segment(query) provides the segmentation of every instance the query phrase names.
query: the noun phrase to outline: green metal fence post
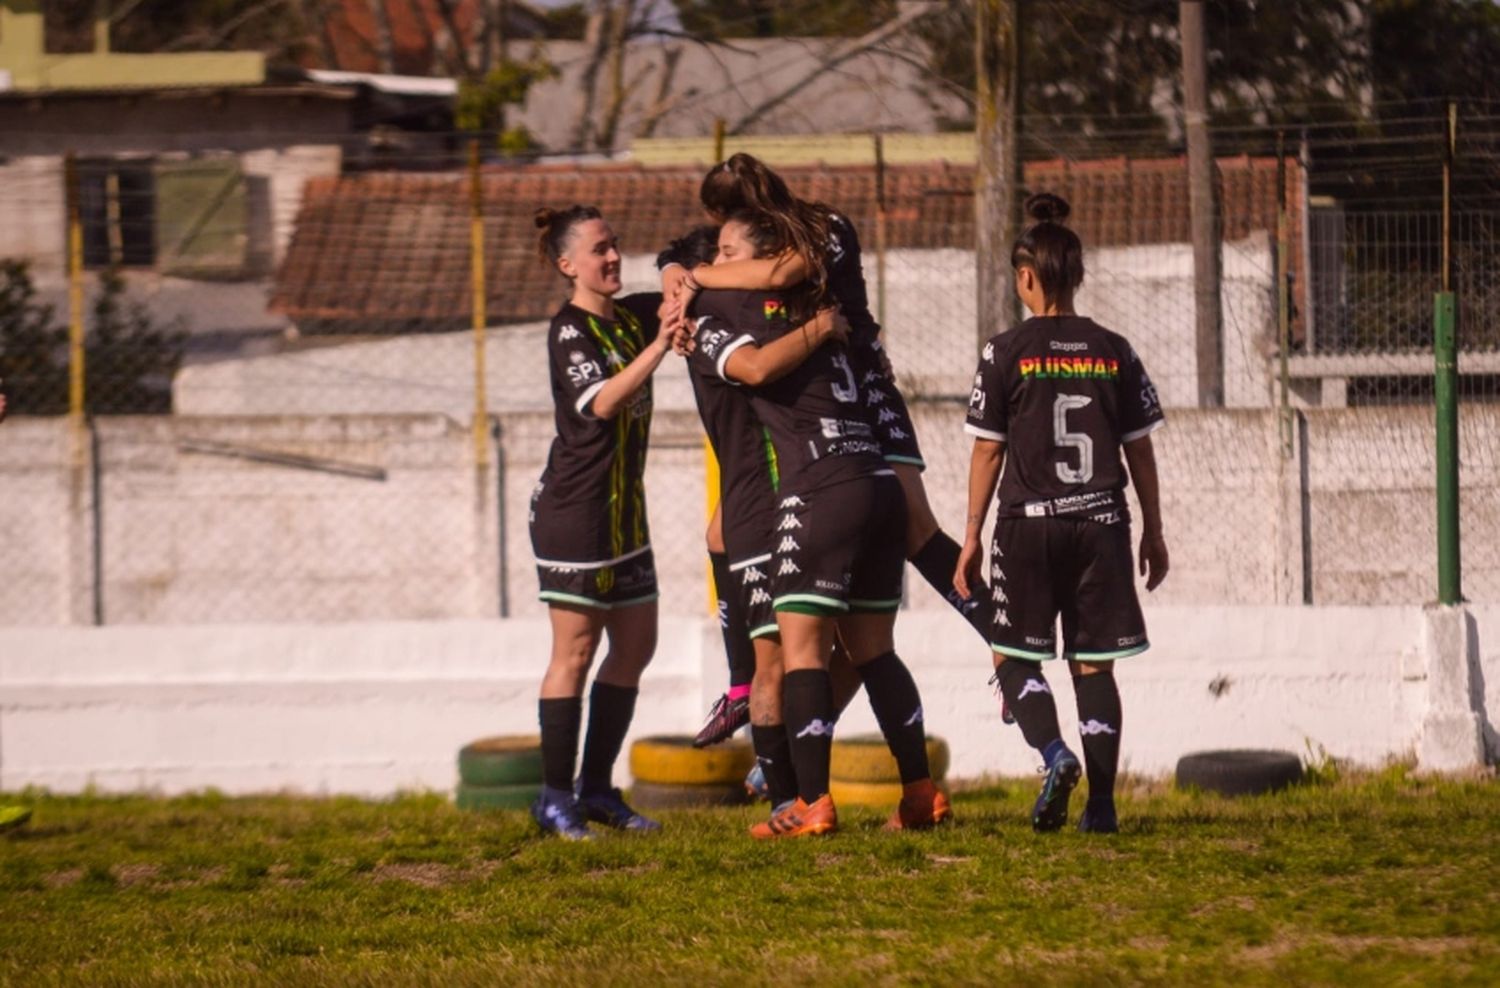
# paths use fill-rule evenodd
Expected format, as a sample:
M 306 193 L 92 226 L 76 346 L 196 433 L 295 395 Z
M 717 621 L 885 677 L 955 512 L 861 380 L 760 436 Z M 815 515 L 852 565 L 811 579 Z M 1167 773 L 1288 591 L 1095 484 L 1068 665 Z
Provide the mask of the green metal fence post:
M 1449 102 L 1443 171 L 1441 289 L 1434 301 L 1434 330 L 1436 433 L 1438 562 L 1438 603 L 1454 606 L 1462 601 L 1460 543 L 1457 344 L 1456 303 L 1452 280 L 1451 209 L 1451 181 L 1453 161 L 1456 152 L 1457 104 Z
M 1434 312 L 1436 378 L 1435 383 L 1437 435 L 1436 439 L 1438 559 L 1438 600 L 1442 605 L 1461 603 L 1461 578 L 1459 503 L 1459 480 L 1456 315 L 1455 294 L 1450 291 L 1436 293 Z

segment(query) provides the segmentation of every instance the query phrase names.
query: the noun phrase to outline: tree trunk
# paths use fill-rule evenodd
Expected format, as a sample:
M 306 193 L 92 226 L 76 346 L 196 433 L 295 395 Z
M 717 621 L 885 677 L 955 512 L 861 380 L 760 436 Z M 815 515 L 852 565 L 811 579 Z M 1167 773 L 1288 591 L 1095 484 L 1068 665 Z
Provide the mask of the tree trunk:
M 979 346 L 1010 323 L 1017 316 L 1009 259 L 1010 251 L 1019 230 L 1018 195 L 1021 183 L 1020 128 L 1020 0 L 976 0 L 976 63 L 977 81 L 976 124 L 977 161 L 976 176 L 976 243 L 977 339 Z
M 593 120 L 598 74 L 607 49 L 607 36 L 606 25 L 612 5 L 611 0 L 594 0 L 586 25 L 584 43 L 587 60 L 578 88 L 579 100 L 573 140 L 574 150 L 590 150 L 595 146 Z
M 1196 332 L 1196 362 L 1199 407 L 1221 407 L 1224 400 L 1219 238 L 1215 193 L 1215 166 L 1208 126 L 1208 112 L 1204 7 L 1202 0 L 1180 0 L 1179 10 L 1183 68 L 1184 104 L 1188 159 L 1191 234 L 1193 243 Z
M 626 88 L 624 82 L 624 68 L 629 22 L 633 12 L 634 0 L 615 0 L 608 22 L 606 72 L 609 88 L 609 97 L 605 105 L 604 116 L 598 131 L 597 143 L 600 149 L 607 152 L 612 151 L 626 96 Z

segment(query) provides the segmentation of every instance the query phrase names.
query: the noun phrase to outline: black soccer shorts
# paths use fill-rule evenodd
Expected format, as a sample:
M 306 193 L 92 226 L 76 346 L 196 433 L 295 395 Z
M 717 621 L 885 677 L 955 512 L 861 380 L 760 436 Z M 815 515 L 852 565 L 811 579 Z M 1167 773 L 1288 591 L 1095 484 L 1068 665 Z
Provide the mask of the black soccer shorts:
M 742 559 L 732 560 L 729 565 L 731 579 L 735 585 L 732 591 L 740 593 L 745 611 L 749 637 L 753 639 L 778 632 L 773 606 L 771 573 L 773 556 L 768 551 Z
M 655 600 L 659 595 L 653 552 L 648 546 L 617 559 L 598 563 L 573 563 L 538 559 L 537 564 L 540 599 L 549 604 L 560 603 L 608 610 L 622 608 Z
M 894 611 L 900 606 L 905 559 L 906 508 L 902 490 L 893 473 L 883 471 L 781 499 L 773 531 L 773 557 L 771 561 L 775 610 L 827 614 Z
M 1001 518 L 996 524 L 991 550 L 990 574 L 995 613 L 990 646 L 1000 655 L 1036 660 L 1057 658 L 1056 625 L 1060 615 L 1062 626 L 1062 658 L 1098 663 L 1143 653 L 1150 646 L 1135 586 L 1129 525 L 1108 525 L 1080 519 L 1045 517 L 1040 518 Z

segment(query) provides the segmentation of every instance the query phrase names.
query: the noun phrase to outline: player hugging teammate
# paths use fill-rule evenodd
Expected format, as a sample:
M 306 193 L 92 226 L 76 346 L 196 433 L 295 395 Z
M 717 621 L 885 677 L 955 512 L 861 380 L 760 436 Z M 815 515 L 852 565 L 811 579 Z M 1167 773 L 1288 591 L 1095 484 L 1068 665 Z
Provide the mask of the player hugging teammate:
M 920 697 L 910 673 L 895 652 L 892 631 L 901 593 L 904 548 L 885 533 L 905 530 L 905 499 L 867 416 L 868 398 L 827 315 L 815 313 L 820 294 L 811 283 L 799 291 L 708 291 L 694 301 L 692 369 L 704 419 L 717 448 L 724 451 L 724 538 L 732 559 L 739 556 L 740 587 L 756 636 L 757 664 L 752 704 L 756 714 L 752 736 L 778 808 L 750 832 L 758 838 L 806 836 L 836 830 L 838 814 L 828 793 L 830 752 L 837 707 L 829 671 L 836 632 L 843 640 L 901 772 L 904 793 L 891 827 L 929 826 L 950 816 L 949 804 L 930 779 Z M 761 212 L 739 211 L 729 217 L 719 233 L 718 260 L 723 265 L 742 258 L 773 259 L 793 247 L 776 220 Z M 776 477 L 773 512 L 748 508 L 732 493 L 740 479 L 768 471 L 758 423 L 774 445 Z M 774 634 L 754 612 L 768 596 L 774 612 Z M 807 224 L 827 223 L 817 214 L 799 218 Z M 763 503 L 767 484 L 761 483 L 755 504 Z M 733 426 L 726 410 L 740 403 Z M 726 440 L 739 436 L 741 453 Z M 686 278 L 692 290 L 700 269 Z
M 1017 294 L 1034 317 L 990 339 L 982 350 L 964 428 L 973 436 L 965 543 L 954 576 L 954 587 L 966 598 L 974 592 L 981 561 L 980 534 L 998 478 L 998 506 L 990 553 L 993 617 L 991 640 L 998 684 L 1026 739 L 1045 759 L 1045 778 L 1031 817 L 1036 831 L 1058 830 L 1067 820 L 1069 795 L 1082 775 L 1078 759 L 1061 739 L 1055 703 L 1040 663 L 1058 656 L 1056 622 L 1061 616 L 1061 648 L 1074 680 L 1089 796 L 1078 827 L 1085 832 L 1112 833 L 1118 829 L 1113 796 L 1123 718 L 1113 663 L 1149 648 L 1134 582 L 1122 451 L 1143 512 L 1139 563 L 1150 591 L 1164 580 L 1169 566 L 1159 507 L 1157 473 L 1150 434 L 1165 423 L 1157 394 L 1136 354 L 1126 339 L 1075 313 L 1072 299 L 1084 276 L 1081 241 L 1063 224 L 1070 207 L 1056 195 L 1040 194 L 1027 199 L 1027 213 L 1036 221 L 1016 242 L 1012 252 Z

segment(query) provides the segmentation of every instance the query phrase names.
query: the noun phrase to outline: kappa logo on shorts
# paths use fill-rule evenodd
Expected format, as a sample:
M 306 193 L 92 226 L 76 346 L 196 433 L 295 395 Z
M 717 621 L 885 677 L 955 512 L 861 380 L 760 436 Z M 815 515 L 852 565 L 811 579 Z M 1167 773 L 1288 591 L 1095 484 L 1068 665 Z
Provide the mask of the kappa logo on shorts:
M 1005 575 L 998 563 L 992 563 L 991 570 L 991 577 L 992 581 L 1002 581 L 1005 579 Z
M 729 623 L 728 614 L 728 600 L 719 600 L 718 605 L 719 619 L 721 628 L 727 628 Z
M 908 434 L 898 427 L 893 427 L 888 434 L 890 439 L 897 440 L 901 440 L 909 437 Z
M 801 573 L 800 568 L 790 559 L 783 559 L 777 572 L 778 576 L 792 575 Z
M 1008 604 L 1008 597 L 1002 587 L 997 584 L 993 587 L 992 600 L 997 604 Z
M 783 537 L 776 550 L 781 553 L 788 553 L 800 550 L 800 546 L 792 536 L 788 535 Z
M 903 726 L 910 727 L 924 723 L 923 708 L 919 705 L 911 716 L 905 721 Z
M 557 338 L 560 342 L 577 339 L 581 338 L 581 334 L 576 328 L 571 325 L 566 325 L 560 330 Z
M 899 417 L 896 412 L 889 408 L 882 408 L 878 414 L 877 424 L 885 424 L 889 422 L 896 421 Z
M 793 495 L 782 499 L 778 507 L 785 509 L 791 509 L 805 506 L 805 502 L 798 496 Z
M 794 515 L 788 514 L 783 516 L 777 528 L 778 531 L 787 531 L 802 528 L 801 521 Z
M 1017 698 L 1017 703 L 1028 695 L 1034 693 L 1052 695 L 1050 687 L 1045 681 L 1034 679 L 1027 679 Z
M 797 738 L 812 737 L 833 736 L 834 730 L 834 724 L 820 719 L 814 719 L 796 735 Z
M 744 572 L 742 578 L 742 584 L 747 585 L 764 581 L 766 578 L 764 572 L 753 566 L 749 566 Z
M 994 620 L 996 625 L 1000 627 L 1012 627 L 1012 623 L 1008 616 L 1008 612 L 1005 609 L 1001 608 L 996 610 Z
M 1091 736 L 1103 734 L 1116 735 L 1118 732 L 1109 725 L 1095 719 L 1091 719 L 1086 722 L 1079 725 L 1080 734 L 1084 736 Z
M 756 587 L 752 592 L 749 601 L 750 605 L 771 604 L 772 599 L 768 592 L 761 588 Z

